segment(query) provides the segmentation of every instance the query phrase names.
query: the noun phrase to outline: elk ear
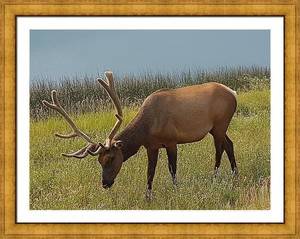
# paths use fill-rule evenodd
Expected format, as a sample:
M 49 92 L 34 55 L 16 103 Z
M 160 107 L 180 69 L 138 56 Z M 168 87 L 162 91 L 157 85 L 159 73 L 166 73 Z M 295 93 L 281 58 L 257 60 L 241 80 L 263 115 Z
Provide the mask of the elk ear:
M 119 148 L 119 149 L 123 147 L 123 142 L 120 140 L 119 140 L 113 143 L 113 145 L 114 147 Z

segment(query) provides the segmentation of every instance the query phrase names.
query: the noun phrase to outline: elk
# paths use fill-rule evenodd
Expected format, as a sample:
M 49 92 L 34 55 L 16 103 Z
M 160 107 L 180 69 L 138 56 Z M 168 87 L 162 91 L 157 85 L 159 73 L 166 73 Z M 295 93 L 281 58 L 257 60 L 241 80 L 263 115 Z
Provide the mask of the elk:
M 115 114 L 116 122 L 104 143 L 96 142 L 78 128 L 60 104 L 55 89 L 51 93 L 52 103 L 42 100 L 44 105 L 56 111 L 63 117 L 73 130 L 72 133 L 66 135 L 55 133 L 56 136 L 64 139 L 76 137 L 80 137 L 87 142 L 87 145 L 75 152 L 61 155 L 68 157 L 83 158 L 89 155 L 98 156 L 98 160 L 102 168 L 102 184 L 103 188 L 110 188 L 113 184 L 116 177 L 120 170 L 123 163 L 137 152 L 142 145 L 146 148 L 148 158 L 146 198 L 151 198 L 152 192 L 152 185 L 158 158 L 158 153 L 160 148 L 165 148 L 168 160 L 168 168 L 172 178 L 173 184 L 176 185 L 177 152 L 177 145 L 199 141 L 209 133 L 213 136 L 215 149 L 215 174 L 217 174 L 221 162 L 221 158 L 224 151 L 227 153 L 233 174 L 238 172 L 234 154 L 233 143 L 226 133 L 231 120 L 235 112 L 237 103 L 236 98 L 236 92 L 221 84 L 213 82 L 173 89 L 162 89 L 153 93 L 146 98 L 134 119 L 120 133 L 116 134 L 122 123 L 123 115 L 120 101 L 115 89 L 112 71 L 108 71 L 104 73 L 106 80 L 97 77 L 97 80 L 104 88 L 114 105 L 117 113 Z

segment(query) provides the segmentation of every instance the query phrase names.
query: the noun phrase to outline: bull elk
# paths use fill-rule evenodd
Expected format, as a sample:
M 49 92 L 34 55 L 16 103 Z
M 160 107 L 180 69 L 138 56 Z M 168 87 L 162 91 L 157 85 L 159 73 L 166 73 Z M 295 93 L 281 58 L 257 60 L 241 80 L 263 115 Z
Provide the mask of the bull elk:
M 177 145 L 199 141 L 209 133 L 213 136 L 216 153 L 215 156 L 215 173 L 217 173 L 220 165 L 222 155 L 224 151 L 227 153 L 233 173 L 237 174 L 237 167 L 234 154 L 233 144 L 226 133 L 230 122 L 236 109 L 236 92 L 221 84 L 214 82 L 174 89 L 162 89 L 155 92 L 146 98 L 136 116 L 127 126 L 123 131 L 117 134 L 117 132 L 122 122 L 123 115 L 119 98 L 115 89 L 112 71 L 105 72 L 106 81 L 102 79 L 98 78 L 98 82 L 103 86 L 111 99 L 116 109 L 116 122 L 104 144 L 94 141 L 77 127 L 60 104 L 55 90 L 51 91 L 52 104 L 44 100 L 43 104 L 61 114 L 73 130 L 70 134 L 64 135 L 56 133 L 55 135 L 62 138 L 82 137 L 88 144 L 76 152 L 62 155 L 68 157 L 83 158 L 89 155 L 98 156 L 98 160 L 102 167 L 102 187 L 107 188 L 112 186 L 116 177 L 120 170 L 123 163 L 137 152 L 141 146 L 146 147 L 148 159 L 146 198 L 151 198 L 152 183 L 158 158 L 158 152 L 160 148 L 165 148 L 168 156 L 168 167 L 174 184 L 176 185 Z

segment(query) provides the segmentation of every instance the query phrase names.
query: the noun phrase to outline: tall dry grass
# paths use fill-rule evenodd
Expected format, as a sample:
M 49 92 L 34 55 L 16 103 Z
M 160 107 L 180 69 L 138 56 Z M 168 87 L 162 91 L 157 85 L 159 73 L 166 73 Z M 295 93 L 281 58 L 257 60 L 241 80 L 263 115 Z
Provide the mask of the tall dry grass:
M 246 91 L 252 89 L 257 89 L 263 86 L 269 85 L 270 76 L 270 72 L 269 68 L 252 66 L 254 67 L 241 67 L 229 68 L 223 67 L 213 71 L 199 70 L 176 73 L 154 73 L 148 72 L 137 75 L 129 75 L 122 78 L 115 74 L 116 87 L 123 106 L 134 107 L 139 106 L 148 95 L 157 90 L 163 88 L 174 88 L 214 81 L 222 83 L 237 91 Z M 59 81 L 52 81 L 45 79 L 38 80 L 31 83 L 30 92 L 30 115 L 32 120 L 40 120 L 56 113 L 50 111 L 42 105 L 41 101 L 50 98 L 50 91 L 54 89 L 58 91 L 60 102 L 68 112 L 75 114 L 80 114 L 90 112 L 98 112 L 112 108 L 111 102 L 104 90 L 96 81 L 96 77 L 86 77 L 81 78 L 77 77 L 73 78 L 65 77 Z

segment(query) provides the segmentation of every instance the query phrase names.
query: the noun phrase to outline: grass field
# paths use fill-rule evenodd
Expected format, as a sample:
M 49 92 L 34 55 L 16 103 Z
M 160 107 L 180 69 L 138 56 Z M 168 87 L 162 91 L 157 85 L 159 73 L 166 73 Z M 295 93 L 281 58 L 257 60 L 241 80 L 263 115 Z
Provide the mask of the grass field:
M 161 149 L 153 185 L 154 199 L 150 202 L 145 201 L 147 160 L 145 149 L 141 148 L 137 154 L 124 163 L 113 187 L 108 190 L 103 189 L 100 184 L 101 174 L 100 166 L 95 157 L 90 156 L 82 160 L 62 157 L 61 152 L 69 152 L 85 144 L 80 139 L 66 140 L 55 138 L 54 132 L 69 132 L 69 128 L 60 117 L 51 116 L 37 119 L 32 117 L 30 128 L 30 209 L 37 209 L 193 209 L 270 209 L 270 89 L 265 83 L 245 90 L 238 90 L 238 108 L 229 128 L 229 135 L 234 143 L 236 159 L 239 169 L 239 177 L 232 177 L 229 162 L 226 154 L 223 154 L 220 173 L 216 179 L 213 178 L 214 156 L 215 152 L 212 137 L 209 135 L 199 142 L 178 146 L 178 187 L 174 188 L 168 171 L 166 155 L 165 151 Z M 97 139 L 103 141 L 114 123 L 114 113 L 109 110 L 104 110 L 97 113 L 73 114 L 74 119 L 79 127 Z M 123 128 L 133 118 L 139 108 L 134 105 L 124 108 L 125 122 Z

